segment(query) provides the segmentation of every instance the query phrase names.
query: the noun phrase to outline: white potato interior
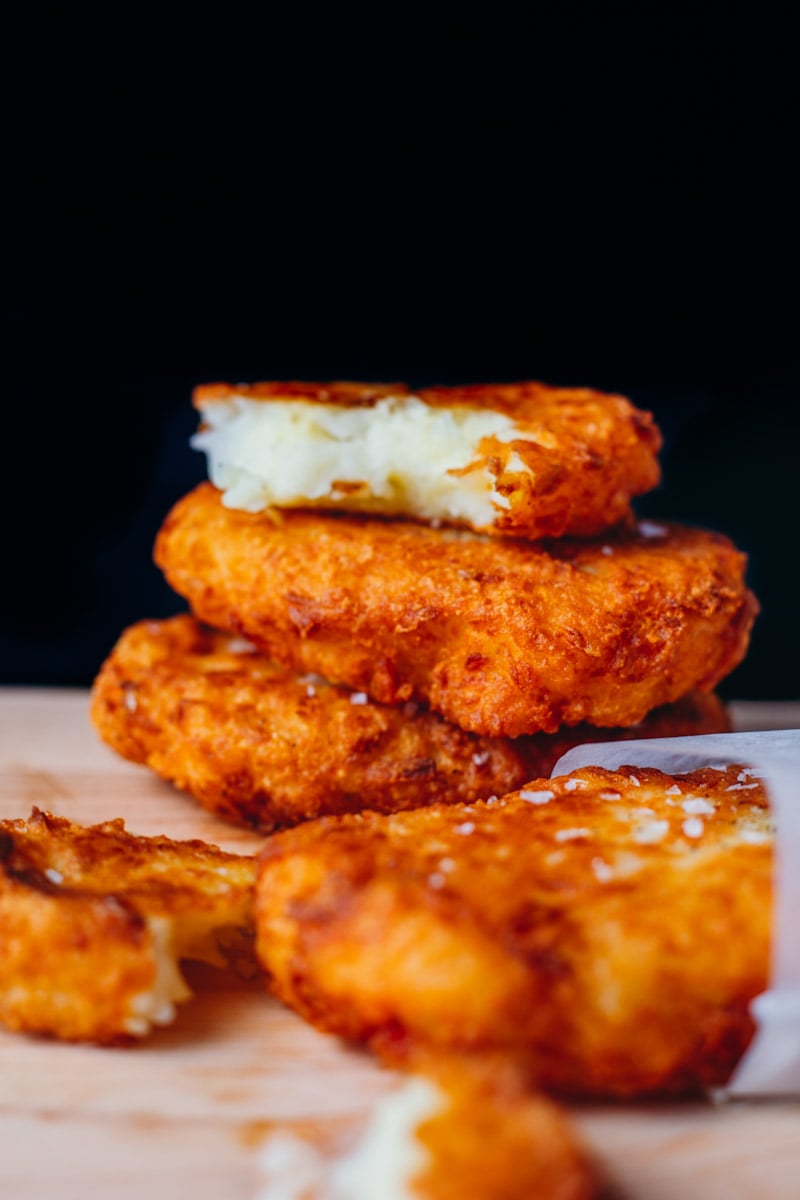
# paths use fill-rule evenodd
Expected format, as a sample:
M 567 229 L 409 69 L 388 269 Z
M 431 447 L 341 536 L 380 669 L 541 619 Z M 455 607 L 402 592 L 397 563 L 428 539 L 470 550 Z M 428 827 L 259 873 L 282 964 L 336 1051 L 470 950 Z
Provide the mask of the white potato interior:
M 509 501 L 495 491 L 493 477 L 478 461 L 478 443 L 489 435 L 507 443 L 523 435 L 513 421 L 502 413 L 463 406 L 436 409 L 413 396 L 388 397 L 369 407 L 330 405 L 299 401 L 261 401 L 240 397 L 207 403 L 201 408 L 205 427 L 193 437 L 191 445 L 207 454 L 210 479 L 223 493 L 224 505 L 256 513 L 270 506 L 323 505 L 488 526 Z M 527 469 L 515 455 L 515 470 Z M 467 474 L 454 474 L 475 464 Z

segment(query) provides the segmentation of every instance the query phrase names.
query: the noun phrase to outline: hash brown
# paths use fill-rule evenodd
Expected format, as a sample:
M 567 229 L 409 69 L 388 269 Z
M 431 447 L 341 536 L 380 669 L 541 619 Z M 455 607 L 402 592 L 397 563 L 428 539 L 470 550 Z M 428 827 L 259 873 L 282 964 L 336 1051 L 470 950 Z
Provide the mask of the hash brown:
M 413 1076 L 400 1079 L 373 1109 L 368 1120 L 329 1137 L 301 1137 L 285 1129 L 273 1132 L 261 1148 L 259 1165 L 264 1184 L 257 1200 L 285 1200 L 290 1196 L 313 1200 L 466 1200 L 589 1200 L 598 1193 L 595 1170 L 580 1147 L 564 1113 L 551 1101 L 527 1090 L 516 1073 L 505 1064 L 435 1058 L 416 1065 Z
M 529 1200 L 535 1196 L 547 1196 L 547 1200 L 587 1200 L 598 1193 L 595 1170 L 562 1109 L 547 1098 L 524 1088 L 517 1072 L 501 1062 L 478 1063 L 457 1061 L 451 1057 L 426 1063 L 422 1073 L 444 1094 L 446 1106 L 418 1127 L 415 1134 L 429 1155 L 429 1162 L 415 1182 L 422 1200 L 454 1200 L 459 1196 L 469 1196 L 470 1200 Z
M 598 1192 L 594 1171 L 563 1111 L 548 1099 L 523 1087 L 518 1073 L 502 1063 L 477 1064 L 449 1059 L 425 1063 L 425 1074 L 445 1097 L 446 1105 L 417 1128 L 417 1136 L 430 1160 L 415 1182 L 421 1200 L 535 1200 L 588 1200 Z
M 556 779 L 538 780 L 503 799 L 396 814 L 328 818 L 269 838 L 262 853 L 256 905 L 257 950 L 278 996 L 317 1027 L 369 1045 L 391 1062 L 427 1048 L 465 1053 L 501 1052 L 524 1064 L 542 1088 L 585 1097 L 627 1097 L 678 1092 L 725 1082 L 753 1036 L 749 1004 L 768 984 L 772 899 L 772 833 L 764 787 L 746 768 L 707 769 L 675 777 L 631 765 L 615 773 L 590 767 Z
M 724 536 L 697 529 L 642 521 L 637 528 L 594 541 L 557 540 L 546 545 L 488 538 L 468 531 L 434 529 L 408 522 L 296 512 L 252 514 L 226 509 L 213 485 L 203 483 L 173 506 L 156 539 L 155 558 L 172 587 L 187 599 L 196 617 L 215 627 L 247 637 L 265 653 L 301 671 L 312 671 L 390 705 L 419 700 L 466 730 L 494 737 L 556 731 L 561 725 L 627 726 L 694 689 L 709 691 L 744 657 L 757 605 L 744 580 L 745 558 Z
M 660 477 L 657 456 L 662 441 L 651 416 L 625 398 L 585 388 L 559 388 L 536 382 L 427 388 L 413 393 L 403 384 L 266 382 L 249 385 L 214 384 L 197 387 L 192 397 L 204 420 L 192 444 L 207 453 L 211 478 L 229 506 L 258 512 L 271 505 L 341 509 L 444 522 L 502 535 L 532 538 L 594 535 L 630 517 L 630 499 L 656 486 Z
M 227 853 L 200 841 L 177 841 L 164 837 L 138 837 L 126 831 L 120 819 L 85 827 L 35 808 L 29 820 L 0 821 L 0 1021 L 11 1029 L 54 1036 L 65 1040 L 110 1043 L 137 1038 L 174 1019 L 174 1005 L 191 995 L 176 965 L 181 958 L 195 958 L 222 965 L 221 941 L 253 934 L 254 859 Z
M 315 677 L 301 676 L 259 654 L 249 642 L 205 627 L 186 614 L 166 620 L 138 622 L 124 632 L 101 669 L 92 690 L 91 717 L 101 737 L 123 757 L 146 765 L 225 819 L 267 832 L 318 816 L 367 809 L 390 812 L 432 803 L 468 802 L 513 790 L 530 778 L 548 773 L 560 756 L 577 743 L 599 739 L 722 732 L 730 727 L 723 705 L 715 695 L 696 693 L 671 706 L 653 712 L 634 729 L 601 731 L 591 726 L 511 740 L 471 735 L 411 702 L 395 709 Z

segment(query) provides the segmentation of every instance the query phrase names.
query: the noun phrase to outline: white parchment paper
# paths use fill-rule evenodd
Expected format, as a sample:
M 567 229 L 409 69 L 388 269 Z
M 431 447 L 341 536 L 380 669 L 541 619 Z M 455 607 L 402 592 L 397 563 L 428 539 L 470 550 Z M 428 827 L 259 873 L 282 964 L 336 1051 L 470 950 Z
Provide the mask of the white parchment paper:
M 739 763 L 750 767 L 765 781 L 777 830 L 775 849 L 775 894 L 770 988 L 755 999 L 750 1008 L 757 1027 L 756 1036 L 719 1098 L 800 1095 L 800 729 L 653 739 L 584 745 L 571 749 L 557 761 L 550 776 L 562 775 L 585 766 L 599 766 L 613 771 L 624 765 L 656 768 L 671 775 L 709 767 L 722 767 Z

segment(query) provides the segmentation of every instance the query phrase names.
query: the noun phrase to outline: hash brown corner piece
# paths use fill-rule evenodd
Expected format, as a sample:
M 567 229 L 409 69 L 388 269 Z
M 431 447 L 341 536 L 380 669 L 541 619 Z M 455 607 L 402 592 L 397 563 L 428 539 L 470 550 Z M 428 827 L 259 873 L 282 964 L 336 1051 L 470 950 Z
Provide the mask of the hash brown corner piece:
M 221 966 L 221 940 L 253 933 L 254 859 L 227 853 L 203 842 L 133 836 L 119 819 L 87 828 L 35 808 L 29 820 L 0 821 L 0 1021 L 11 1029 L 54 1036 L 66 1040 L 112 1043 L 142 1036 L 175 1018 L 175 1005 L 191 994 L 176 965 L 181 958 L 200 959 Z
M 173 588 L 188 600 L 196 617 L 215 627 L 246 636 L 265 653 L 301 671 L 312 671 L 392 705 L 419 700 L 464 729 L 493 737 L 555 731 L 562 725 L 628 726 L 638 722 L 653 708 L 675 701 L 693 689 L 710 690 L 744 657 L 757 605 L 744 580 L 745 559 L 724 536 L 701 530 L 647 522 L 599 541 L 555 541 L 546 545 L 488 538 L 468 531 L 438 530 L 407 522 L 296 512 L 252 514 L 225 509 L 214 486 L 202 484 L 174 505 L 156 539 L 155 558 Z
M 657 456 L 662 441 L 650 414 L 635 408 L 627 398 L 583 388 L 559 388 L 536 382 L 428 388 L 412 394 L 404 384 L 266 382 L 249 385 L 214 384 L 196 387 L 193 398 L 204 422 L 191 444 L 207 453 L 210 478 L 224 492 L 224 504 L 256 513 L 270 507 L 320 507 L 407 517 L 462 526 L 491 533 L 531 538 L 593 535 L 630 517 L 630 499 L 656 486 L 660 477 Z
M 510 791 L 534 776 L 548 774 L 559 757 L 574 745 L 590 740 L 722 732 L 730 727 L 724 708 L 716 696 L 696 693 L 669 707 L 654 711 L 635 729 L 602 731 L 585 725 L 555 734 L 501 740 L 469 734 L 413 702 L 395 709 L 315 677 L 301 676 L 259 654 L 249 642 L 205 627 L 186 614 L 166 620 L 139 622 L 125 631 L 102 667 L 93 687 L 91 717 L 101 737 L 123 757 L 146 765 L 226 819 L 267 832 L 318 816 L 370 809 L 387 813 L 437 802 L 467 802 Z
M 566 1116 L 553 1102 L 526 1089 L 515 1072 L 502 1065 L 436 1059 L 419 1065 L 411 1078 L 403 1079 L 373 1108 L 368 1123 L 335 1138 L 309 1139 L 284 1129 L 272 1133 L 260 1150 L 259 1165 L 264 1185 L 256 1200 L 279 1200 L 302 1195 L 305 1200 L 376 1200 L 390 1196 L 395 1200 L 580 1200 L 597 1196 L 596 1171 L 577 1142 Z
M 748 1004 L 768 983 L 772 899 L 772 836 L 763 785 L 747 769 L 703 770 L 672 778 L 652 769 L 625 767 L 614 773 L 594 767 L 535 783 L 502 799 L 398 814 L 329 818 L 274 836 L 263 849 L 256 901 L 257 948 L 275 993 L 315 1026 L 369 1045 L 391 1061 L 423 1048 L 465 1052 L 502 1052 L 524 1063 L 542 1088 L 583 1096 L 626 1097 L 675 1092 L 725 1082 L 753 1034 Z

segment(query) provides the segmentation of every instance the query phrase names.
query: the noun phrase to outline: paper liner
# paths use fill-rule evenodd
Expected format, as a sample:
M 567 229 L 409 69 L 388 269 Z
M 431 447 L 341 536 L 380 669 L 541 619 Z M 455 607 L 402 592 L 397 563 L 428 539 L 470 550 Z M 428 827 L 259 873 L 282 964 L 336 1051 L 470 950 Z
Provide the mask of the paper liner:
M 717 1090 L 714 1098 L 800 1096 L 800 729 L 791 729 L 587 744 L 573 748 L 557 761 L 550 776 L 567 774 L 582 767 L 594 766 L 615 770 L 624 765 L 655 768 L 672 775 L 709 767 L 743 764 L 756 770 L 766 786 L 777 831 L 774 859 L 774 913 L 770 988 L 753 1000 L 750 1010 L 756 1024 L 756 1034 L 725 1088 Z

